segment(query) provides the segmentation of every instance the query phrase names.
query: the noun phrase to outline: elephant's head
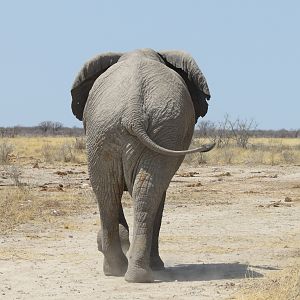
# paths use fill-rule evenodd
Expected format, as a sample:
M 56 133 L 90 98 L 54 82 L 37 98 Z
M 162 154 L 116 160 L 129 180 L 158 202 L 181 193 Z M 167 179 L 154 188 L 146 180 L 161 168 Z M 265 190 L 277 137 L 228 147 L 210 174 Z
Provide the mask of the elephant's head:
M 157 52 L 157 53 L 150 49 L 144 49 L 139 53 L 145 55 L 149 58 L 156 59 L 168 66 L 170 68 L 174 70 L 182 77 L 186 84 L 190 93 L 194 105 L 195 113 L 195 120 L 196 122 L 199 116 L 203 117 L 207 113 L 208 105 L 207 100 L 210 100 L 210 92 L 205 78 L 194 59 L 187 53 L 180 51 L 167 51 Z M 121 61 L 126 59 L 129 53 L 113 53 L 111 52 L 98 55 L 84 64 L 83 68 L 81 69 L 74 82 L 71 90 L 72 98 L 72 110 L 74 115 L 81 121 L 83 117 L 83 111 L 90 91 L 96 79 L 111 66 L 116 63 L 122 57 Z

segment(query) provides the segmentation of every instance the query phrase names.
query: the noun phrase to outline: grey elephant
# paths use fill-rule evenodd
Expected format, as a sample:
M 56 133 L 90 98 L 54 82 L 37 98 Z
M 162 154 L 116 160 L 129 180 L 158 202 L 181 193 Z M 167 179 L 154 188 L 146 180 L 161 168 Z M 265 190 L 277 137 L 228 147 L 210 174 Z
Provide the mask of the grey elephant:
M 97 199 L 100 213 L 101 227 L 98 236 L 98 248 L 104 255 L 103 272 L 109 276 L 125 276 L 125 280 L 131 282 L 153 282 L 152 270 L 164 269 L 164 264 L 159 255 L 158 240 L 166 191 L 173 176 L 184 159 L 184 155 L 195 152 L 206 152 L 213 148 L 214 144 L 206 145 L 196 149 L 187 150 L 190 144 L 195 124 L 199 116 L 204 116 L 207 112 L 210 95 L 206 80 L 193 58 L 189 54 L 179 51 L 170 51 L 156 52 L 151 49 L 143 49 L 125 53 L 107 53 L 99 55 L 85 63 L 76 78 L 72 87 L 72 110 L 75 116 L 83 122 L 87 138 L 87 151 L 90 179 L 92 187 Z M 134 220 L 131 246 L 129 242 L 128 225 L 124 216 L 121 199 L 124 190 L 128 190 L 133 199 L 134 207 Z

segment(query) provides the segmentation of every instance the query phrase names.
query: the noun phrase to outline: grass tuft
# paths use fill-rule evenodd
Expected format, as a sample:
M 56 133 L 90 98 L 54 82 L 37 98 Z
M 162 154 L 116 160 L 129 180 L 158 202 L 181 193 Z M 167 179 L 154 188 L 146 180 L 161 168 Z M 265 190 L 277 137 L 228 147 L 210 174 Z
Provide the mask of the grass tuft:
M 10 156 L 13 152 L 14 149 L 13 145 L 6 140 L 2 140 L 4 139 L 0 140 L 0 163 L 3 164 L 7 164 L 9 161 Z

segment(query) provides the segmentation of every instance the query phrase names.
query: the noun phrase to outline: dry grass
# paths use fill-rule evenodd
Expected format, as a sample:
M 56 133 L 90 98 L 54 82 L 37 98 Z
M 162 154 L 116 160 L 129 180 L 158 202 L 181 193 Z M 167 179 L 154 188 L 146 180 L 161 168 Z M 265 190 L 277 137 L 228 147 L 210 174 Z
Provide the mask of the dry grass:
M 12 145 L 13 149 L 11 152 L 17 161 L 25 163 L 29 161 L 35 160 L 52 164 L 58 162 L 85 163 L 86 159 L 84 143 L 84 138 L 79 138 L 63 136 L 51 136 L 49 137 L 18 137 L 6 139 L 6 143 Z
M 279 271 L 267 278 L 260 280 L 251 279 L 252 282 L 249 288 L 241 292 L 240 291 L 238 295 L 230 299 L 243 300 L 300 300 L 300 263 L 298 265 Z
M 3 233 L 13 229 L 16 224 L 24 223 L 35 218 L 33 217 L 38 214 L 39 207 L 33 204 L 32 196 L 28 188 L 24 188 L 20 189 L 20 188 L 15 187 L 13 188 L 8 188 L 4 190 L 0 190 L 0 232 Z
M 184 163 L 196 166 L 204 163 L 211 164 L 263 164 L 267 165 L 290 164 L 300 164 L 300 138 L 253 138 L 249 140 L 249 145 L 247 149 L 240 148 L 232 143 L 222 148 L 216 148 L 207 153 L 187 155 Z M 86 163 L 85 142 L 85 137 L 76 137 L 57 136 L 53 137 L 19 137 L 7 139 L 5 143 L 11 147 L 10 153 L 20 162 L 24 163 L 35 160 L 52 164 L 57 162 L 70 163 Z M 190 147 L 195 147 L 210 141 L 202 139 L 195 139 Z
M 277 165 L 282 164 L 286 165 L 293 164 L 300 164 L 300 139 L 294 138 L 285 138 L 283 139 L 279 138 L 275 139 L 263 138 L 255 138 L 250 140 L 249 147 L 245 149 L 238 147 L 232 143 L 222 148 L 214 148 L 211 152 L 200 154 L 194 154 L 186 156 L 185 163 L 196 166 L 203 163 L 214 164 L 254 164 Z M 208 140 L 200 139 L 195 139 L 190 147 L 196 147 L 202 144 L 209 142 Z
M 95 204 L 89 196 L 79 192 L 75 189 L 62 191 L 59 187 L 54 188 L 50 191 L 42 191 L 26 186 L 16 187 L 7 187 L 0 189 L 0 233 L 3 234 L 8 233 L 16 227 L 17 225 L 26 223 L 33 220 L 39 222 L 49 222 L 53 223 L 58 218 L 81 213 Z
M 0 233 L 9 232 L 19 224 L 26 223 L 32 220 L 37 221 L 50 221 L 61 216 L 66 216 L 82 212 L 85 208 L 93 203 L 89 197 L 82 195 L 83 190 L 78 191 L 77 188 L 71 187 L 67 188 L 53 187 L 51 189 L 43 190 L 39 187 L 27 185 L 21 181 L 21 177 L 22 165 L 37 163 L 72 165 L 86 162 L 86 157 L 84 143 L 84 138 L 78 139 L 74 137 L 16 137 L 14 138 L 0 139 L 0 144 L 3 149 L 3 154 L 5 165 L 1 166 L 3 176 L 11 179 L 13 186 L 0 186 Z
M 4 166 L 7 174 L 11 177 L 14 187 L 0 187 L 0 230 L 3 231 L 9 230 L 18 224 L 26 222 L 30 220 L 41 220 L 62 215 L 67 215 L 82 211 L 85 206 L 92 203 L 89 198 L 81 195 L 73 187 L 63 191 L 41 191 L 36 188 L 26 186 L 20 181 L 18 169 L 17 165 L 27 164 L 37 161 L 49 164 L 54 164 L 59 163 L 64 164 L 85 163 L 86 159 L 84 138 L 66 137 L 17 137 L 3 140 L 0 140 L 8 150 L 9 155 L 4 155 L 12 166 Z M 251 139 L 249 149 L 244 149 L 231 145 L 221 148 L 217 148 L 208 153 L 190 155 L 186 156 L 185 163 L 196 166 L 202 163 L 215 164 L 238 164 L 242 163 L 255 164 L 300 164 L 300 139 Z M 194 140 L 192 148 L 206 141 Z M 124 202 L 126 207 L 127 201 Z

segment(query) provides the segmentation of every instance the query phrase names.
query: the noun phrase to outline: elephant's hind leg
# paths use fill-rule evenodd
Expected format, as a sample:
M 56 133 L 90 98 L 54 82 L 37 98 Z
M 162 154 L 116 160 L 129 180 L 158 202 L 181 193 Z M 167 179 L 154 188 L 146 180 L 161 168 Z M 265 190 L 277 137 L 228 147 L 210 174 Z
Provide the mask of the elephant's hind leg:
M 166 190 L 175 171 L 174 164 L 170 167 L 171 159 L 147 151 L 142 156 L 136 174 L 134 181 L 132 192 L 134 203 L 134 216 L 133 237 L 128 254 L 128 261 L 129 259 L 128 269 L 125 275 L 125 280 L 131 282 L 149 282 L 153 281 L 153 277 L 151 267 L 151 257 L 154 230 L 156 235 L 155 242 L 158 235 L 160 224 L 160 219 L 163 207 L 159 209 L 163 199 Z M 158 256 L 158 248 L 152 253 Z M 155 226 L 156 217 L 157 221 Z
M 96 195 L 99 207 L 101 224 L 101 229 L 98 235 L 98 248 L 104 255 L 103 272 L 108 276 L 123 276 L 127 269 L 127 259 L 122 250 L 119 232 L 120 226 L 124 227 L 123 225 L 119 225 L 119 215 L 121 207 L 121 199 L 124 185 L 123 180 L 123 176 L 121 164 L 111 160 L 106 161 L 100 157 L 94 164 L 90 164 L 90 171 L 92 187 Z
M 129 229 L 123 210 L 122 204 L 120 202 L 119 211 L 119 234 L 121 245 L 122 250 L 125 256 L 130 246 L 129 237 Z M 98 249 L 101 253 L 102 251 L 102 229 L 100 229 L 98 233 L 97 238 Z
M 164 268 L 164 263 L 161 258 L 159 254 L 159 234 L 163 212 L 166 194 L 166 192 L 164 192 L 158 209 L 155 218 L 153 228 L 152 243 L 151 247 L 150 260 L 150 265 L 151 269 L 156 271 L 165 269 Z
M 126 220 L 123 209 L 122 205 L 120 202 L 119 215 L 119 233 L 121 245 L 122 250 L 125 255 L 128 251 L 130 246 L 129 237 L 129 227 Z

